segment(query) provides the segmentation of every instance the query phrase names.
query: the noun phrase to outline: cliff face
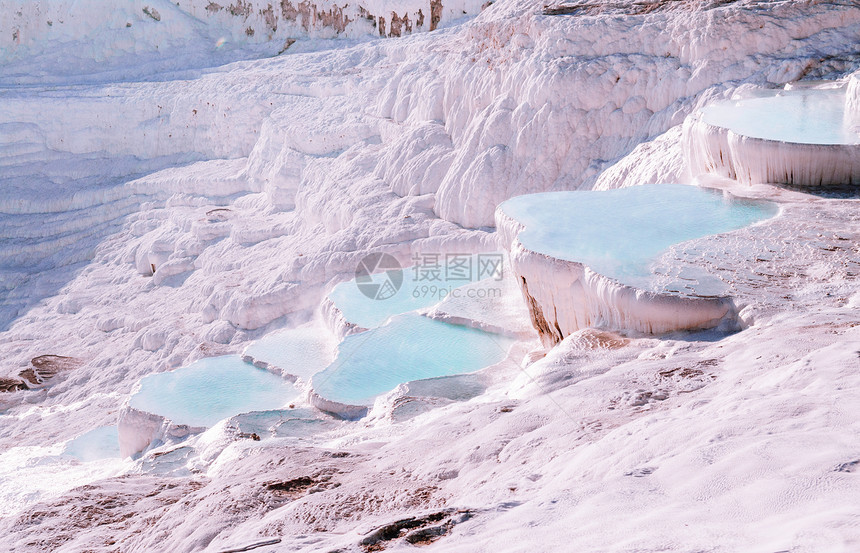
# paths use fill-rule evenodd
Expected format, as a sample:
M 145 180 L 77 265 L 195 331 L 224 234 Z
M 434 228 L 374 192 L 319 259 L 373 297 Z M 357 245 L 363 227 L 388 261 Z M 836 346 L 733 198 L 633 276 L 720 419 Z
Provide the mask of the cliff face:
M 244 43 L 260 43 L 275 41 L 284 48 L 286 39 L 347 37 L 356 38 L 368 36 L 397 37 L 417 32 L 432 31 L 442 25 L 463 17 L 475 15 L 492 3 L 475 0 L 454 0 L 443 4 L 442 0 L 408 0 L 391 3 L 381 0 L 350 2 L 342 0 L 181 0 L 174 2 L 163 0 L 135 0 L 118 4 L 104 0 L 71 1 L 67 0 L 24 2 L 16 0 L 1 0 L 0 11 L 3 15 L 0 25 L 0 60 L 14 58 L 20 50 L 39 50 L 42 45 L 53 40 L 90 40 L 93 44 L 106 39 L 120 49 L 164 46 L 203 35 Z
M 417 32 L 434 30 L 441 24 L 466 15 L 475 15 L 481 11 L 483 3 L 472 0 L 456 0 L 446 7 L 441 0 L 408 0 L 403 2 L 389 3 L 377 0 L 366 2 L 348 2 L 340 0 L 301 1 L 281 0 L 277 2 L 254 0 L 237 0 L 232 4 L 211 1 L 207 3 L 185 0 L 179 2 L 179 7 L 201 20 L 214 22 L 251 37 L 264 37 L 268 40 L 277 37 L 315 36 L 326 37 L 342 35 L 352 37 L 370 34 L 386 37 L 397 37 Z

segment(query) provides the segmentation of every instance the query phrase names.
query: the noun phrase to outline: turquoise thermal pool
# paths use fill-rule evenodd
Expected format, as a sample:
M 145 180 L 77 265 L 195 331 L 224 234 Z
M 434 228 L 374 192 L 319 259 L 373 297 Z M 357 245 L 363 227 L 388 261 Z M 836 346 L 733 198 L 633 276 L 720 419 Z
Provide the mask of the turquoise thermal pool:
M 598 273 L 615 279 L 622 283 L 640 286 L 652 276 L 652 267 L 655 260 L 672 246 L 685 241 L 742 228 L 775 215 L 779 209 L 771 202 L 736 199 L 714 190 L 679 184 L 653 184 L 605 191 L 586 191 L 554 192 L 525 195 L 513 198 L 501 204 L 500 209 L 526 228 L 518 234 L 519 241 L 528 249 L 564 260 L 582 263 Z
M 248 411 L 277 409 L 286 405 L 296 398 L 298 393 L 291 383 L 276 375 L 244 362 L 237 354 L 202 359 L 178 370 L 150 375 L 141 379 L 139 390 L 131 397 L 130 406 L 135 409 L 160 415 L 177 424 L 202 427 L 210 427 L 222 419 Z
M 444 323 L 411 313 L 393 318 L 384 326 L 345 338 L 340 347 L 337 359 L 330 367 L 312 377 L 312 387 L 318 395 L 328 400 L 348 405 L 369 405 L 375 397 L 388 391 L 405 382 L 477 371 L 504 359 L 513 340 L 471 328 Z
M 729 129 L 740 135 L 768 140 L 805 144 L 830 145 L 849 144 L 860 144 L 860 133 L 851 128 L 845 115 L 846 105 L 844 91 L 828 89 L 808 89 L 792 91 L 780 91 L 772 96 L 720 102 L 702 109 L 702 120 L 710 125 Z
M 105 426 L 93 429 L 69 441 L 64 448 L 64 454 L 72 456 L 81 461 L 86 462 L 110 458 L 120 458 L 118 430 L 116 426 Z
M 262 437 L 280 437 L 303 438 L 311 437 L 319 433 L 336 429 L 342 422 L 311 408 L 296 408 L 268 411 L 254 411 L 241 414 L 231 418 L 229 423 L 240 432 L 246 434 L 254 433 Z

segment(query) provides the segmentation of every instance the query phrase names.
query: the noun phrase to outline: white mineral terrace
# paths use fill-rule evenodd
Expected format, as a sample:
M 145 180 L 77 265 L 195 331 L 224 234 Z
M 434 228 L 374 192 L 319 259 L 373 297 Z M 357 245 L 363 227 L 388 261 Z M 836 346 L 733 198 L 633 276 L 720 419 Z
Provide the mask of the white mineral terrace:
M 392 318 L 382 326 L 345 338 L 339 347 L 338 358 L 327 368 L 311 377 L 311 405 L 346 418 L 359 418 L 364 416 L 376 397 L 405 383 L 474 372 L 503 360 L 513 340 L 474 328 L 440 322 L 412 312 Z
M 150 375 L 141 380 L 135 393 L 121 411 L 118 426 L 119 450 L 124 457 L 138 453 L 153 444 L 183 438 L 193 433 L 197 433 L 225 418 L 253 410 L 268 410 L 283 407 L 299 394 L 290 383 L 280 377 L 246 363 L 237 355 L 202 359 L 179 370 Z
M 659 274 L 655 266 L 657 259 L 674 245 L 705 236 L 739 229 L 777 214 L 776 206 L 768 202 L 740 200 L 719 191 L 684 185 L 646 185 L 608 191 L 584 191 L 549 193 L 520 196 L 501 204 L 496 212 L 500 240 L 510 249 L 512 266 L 530 310 L 531 320 L 545 344 L 553 344 L 579 329 L 598 326 L 656 334 L 674 331 L 737 326 L 737 309 L 724 287 L 704 273 L 682 274 L 674 278 Z
M 778 183 L 804 187 L 857 185 L 860 181 L 860 129 L 857 125 L 859 108 L 857 78 L 853 75 L 848 85 L 834 88 L 830 85 L 764 93 L 758 97 L 720 102 L 710 105 L 688 117 L 684 126 L 684 145 L 691 174 L 712 173 L 738 180 L 743 183 Z
M 365 298 L 353 279 L 335 287 L 337 301 L 323 303 L 340 314 L 340 309 L 370 329 L 355 326 L 354 332 L 332 332 L 324 324 L 316 323 L 270 333 L 249 345 L 242 354 L 203 358 L 178 370 L 150 375 L 142 379 L 120 413 L 117 429 L 120 456 L 133 457 L 154 447 L 176 444 L 225 420 L 263 421 L 280 418 L 302 420 L 302 426 L 327 424 L 332 421 L 326 414 L 302 415 L 294 406 L 306 400 L 315 408 L 344 419 L 364 418 L 378 397 L 400 386 L 450 400 L 460 399 L 468 391 L 482 387 L 480 375 L 468 375 L 505 359 L 515 336 L 531 336 L 511 321 L 528 316 L 500 297 L 497 302 L 480 303 L 463 295 L 468 301 L 457 301 L 461 296 L 427 295 L 418 301 L 415 296 L 419 283 L 409 276 L 400 291 L 388 299 Z M 501 269 L 495 265 L 490 278 L 474 284 L 483 290 L 494 283 L 501 287 Z M 486 322 L 485 318 L 515 330 L 509 331 Z M 291 434 L 279 426 L 281 435 Z M 502 254 L 491 254 L 501 261 Z M 386 272 L 371 275 L 376 279 Z M 429 311 L 425 317 L 418 310 Z

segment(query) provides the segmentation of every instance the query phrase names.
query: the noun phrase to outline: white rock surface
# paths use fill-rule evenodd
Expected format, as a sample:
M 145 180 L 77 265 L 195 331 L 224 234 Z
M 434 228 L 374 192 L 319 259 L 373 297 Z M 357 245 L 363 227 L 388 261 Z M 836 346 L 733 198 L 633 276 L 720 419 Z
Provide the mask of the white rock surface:
M 678 125 L 652 140 L 638 145 L 626 156 L 600 174 L 593 186 L 592 190 L 607 190 L 652 183 L 683 183 L 691 180 L 685 156 L 682 149 L 678 147 L 682 140 L 682 125 Z
M 849 77 L 846 92 L 846 106 L 845 115 L 848 124 L 852 126 L 855 130 L 860 129 L 860 74 L 854 73 Z
M 139 410 L 125 405 L 120 411 L 117 424 L 119 437 L 119 447 L 120 455 L 124 458 L 135 456 L 151 447 L 181 441 L 190 435 L 203 432 L 206 428 L 174 424 L 169 420 L 159 415 Z
M 506 262 L 500 280 L 488 279 L 453 290 L 440 303 L 425 311 L 425 316 L 453 324 L 463 325 L 493 333 L 524 339 L 533 338 L 535 332 L 533 327 L 527 323 L 529 319 L 528 307 L 522 301 L 516 278 L 510 265 Z

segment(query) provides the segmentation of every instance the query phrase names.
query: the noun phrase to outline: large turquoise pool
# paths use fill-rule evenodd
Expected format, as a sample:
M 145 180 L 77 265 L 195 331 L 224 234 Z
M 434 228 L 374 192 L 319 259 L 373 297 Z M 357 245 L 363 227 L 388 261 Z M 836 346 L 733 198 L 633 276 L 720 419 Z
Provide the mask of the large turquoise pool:
M 501 210 L 526 227 L 517 237 L 526 248 L 558 258 L 585 264 L 595 271 L 625 283 L 639 283 L 650 276 L 653 262 L 673 245 L 692 239 L 742 228 L 775 215 L 779 209 L 772 202 L 740 200 L 714 190 L 679 184 L 650 184 L 606 191 L 577 191 L 531 194 L 513 198 L 501 204 Z
M 472 372 L 503 360 L 511 343 L 510 339 L 471 328 L 447 324 L 412 313 L 393 317 L 383 326 L 345 338 L 340 347 L 337 359 L 327 368 L 313 377 L 312 386 L 316 393 L 326 399 L 350 405 L 368 405 L 377 396 L 393 389 L 403 382 Z
M 714 126 L 730 129 L 740 135 L 769 140 L 808 144 L 830 145 L 843 144 L 860 144 L 860 134 L 849 125 L 845 113 L 845 93 L 841 90 L 808 89 L 793 91 L 781 91 L 770 96 L 715 103 L 702 110 L 702 120 Z
M 297 397 L 298 393 L 291 383 L 278 376 L 244 362 L 237 354 L 202 359 L 174 371 L 150 375 L 141 379 L 139 390 L 131 397 L 130 406 L 139 410 L 157 414 L 169 419 L 175 423 L 193 426 L 209 427 L 223 419 L 244 412 L 276 409 L 285 406 Z

